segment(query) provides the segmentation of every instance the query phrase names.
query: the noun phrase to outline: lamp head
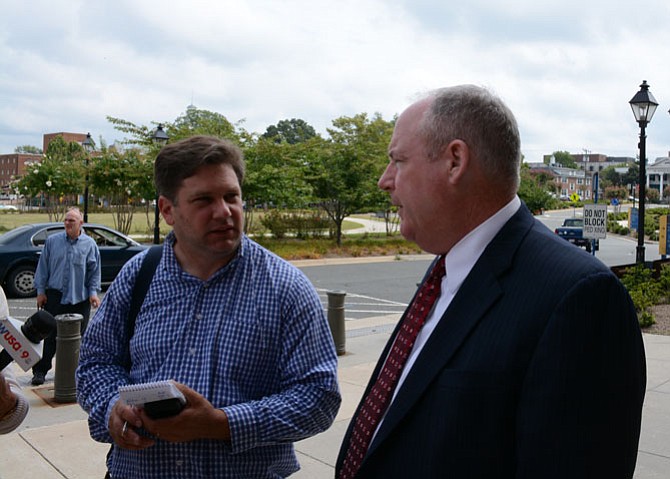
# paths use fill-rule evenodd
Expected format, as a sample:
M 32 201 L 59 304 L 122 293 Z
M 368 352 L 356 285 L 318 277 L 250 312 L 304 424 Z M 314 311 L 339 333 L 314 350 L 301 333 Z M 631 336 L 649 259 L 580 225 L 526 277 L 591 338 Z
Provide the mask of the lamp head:
M 645 79 L 640 86 L 640 89 L 629 102 L 636 120 L 639 124 L 642 127 L 646 126 L 651 120 L 658 105 L 654 97 L 649 90 L 649 86 Z

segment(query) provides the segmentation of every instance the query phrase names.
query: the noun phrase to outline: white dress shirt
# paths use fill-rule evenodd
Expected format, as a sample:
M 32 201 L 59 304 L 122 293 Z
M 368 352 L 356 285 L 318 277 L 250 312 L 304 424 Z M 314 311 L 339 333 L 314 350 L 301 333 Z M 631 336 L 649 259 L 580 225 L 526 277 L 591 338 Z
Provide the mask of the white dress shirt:
M 441 293 L 435 303 L 431 312 L 419 333 L 402 372 L 392 400 L 393 401 L 408 374 L 411 370 L 417 358 L 464 281 L 487 246 L 507 222 L 518 210 L 521 204 L 520 199 L 516 195 L 510 202 L 463 238 L 446 254 L 445 263 L 447 274 L 443 277 L 441 285 Z

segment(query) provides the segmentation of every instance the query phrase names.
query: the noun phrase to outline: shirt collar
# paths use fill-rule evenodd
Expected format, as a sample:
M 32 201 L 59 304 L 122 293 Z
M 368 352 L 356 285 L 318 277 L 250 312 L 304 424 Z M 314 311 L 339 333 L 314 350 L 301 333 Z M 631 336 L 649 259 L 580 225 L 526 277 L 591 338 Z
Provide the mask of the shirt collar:
M 452 292 L 457 291 L 487 246 L 510 218 L 514 215 L 521 205 L 520 199 L 516 195 L 510 202 L 470 232 L 455 245 L 446 255 L 445 262 L 447 273 L 447 288 Z

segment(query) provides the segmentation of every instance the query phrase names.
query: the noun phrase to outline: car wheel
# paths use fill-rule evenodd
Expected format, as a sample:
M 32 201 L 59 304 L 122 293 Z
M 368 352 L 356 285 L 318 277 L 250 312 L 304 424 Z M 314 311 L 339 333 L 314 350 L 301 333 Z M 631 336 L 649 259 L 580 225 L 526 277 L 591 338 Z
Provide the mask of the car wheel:
M 36 291 L 34 283 L 35 271 L 35 267 L 31 265 L 20 265 L 10 272 L 7 278 L 7 291 L 10 296 L 17 297 L 28 297 L 35 296 Z

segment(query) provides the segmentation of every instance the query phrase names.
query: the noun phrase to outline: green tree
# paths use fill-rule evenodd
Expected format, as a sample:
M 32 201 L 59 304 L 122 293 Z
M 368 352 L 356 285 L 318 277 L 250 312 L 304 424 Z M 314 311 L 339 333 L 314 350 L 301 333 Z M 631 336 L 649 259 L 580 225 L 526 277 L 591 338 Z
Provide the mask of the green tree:
M 169 122 L 165 123 L 168 134 L 169 132 L 170 142 L 176 141 L 196 135 L 207 135 L 230 140 L 239 144 L 239 136 L 235 126 L 223 114 L 200 109 L 190 104 L 184 113 L 171 123 Z
M 318 135 L 317 134 L 313 127 L 301 119 L 296 119 L 295 118 L 288 120 L 281 120 L 275 125 L 268 126 L 265 133 L 262 136 L 262 138 L 269 139 L 275 142 L 280 143 L 285 142 L 291 144 L 295 144 L 304 142 Z
M 153 184 L 147 185 L 148 169 L 152 165 L 138 149 L 132 149 L 122 152 L 111 149 L 104 149 L 101 154 L 93 159 L 90 175 L 90 182 L 97 194 L 107 202 L 114 213 L 114 227 L 125 234 L 129 234 L 131 227 L 135 207 L 143 205 L 149 210 L 153 211 L 151 201 L 156 193 Z M 147 229 L 151 231 L 153 223 Z
M 577 164 L 571 154 L 567 151 L 556 151 L 552 153 L 552 154 L 556 162 L 564 167 L 568 168 L 572 168 L 577 169 Z
M 348 216 L 363 209 L 378 207 L 382 197 L 377 187 L 377 180 L 387 160 L 387 149 L 394 123 L 386 121 L 377 112 L 371 119 L 364 113 L 352 117 L 342 117 L 333 121 L 333 128 L 327 129 L 331 139 L 321 142 L 317 137 L 309 141 L 313 153 L 307 162 L 310 173 L 309 180 L 313 188 L 316 201 L 325 211 L 334 224 L 337 244 L 341 245 L 342 233 L 342 221 Z
M 622 200 L 626 199 L 628 195 L 628 191 L 626 187 L 622 186 L 609 186 L 604 189 L 604 195 L 607 200 L 617 199 Z
M 645 191 L 645 195 L 647 200 L 654 203 L 658 203 L 660 199 L 660 191 L 657 189 L 652 187 L 648 187 Z
M 622 179 L 622 175 L 616 171 L 616 166 L 609 166 L 600 172 L 600 181 L 601 187 L 605 188 L 610 187 L 618 187 L 623 185 Z
M 623 185 L 637 185 L 639 180 L 639 163 L 634 164 L 629 166 L 628 171 L 621 176 L 621 181 Z
M 295 208 L 303 207 L 310 201 L 312 189 L 305 179 L 305 165 L 303 148 L 287 143 L 276 143 L 271 139 L 261 137 L 253 142 L 246 142 L 244 149 L 246 164 L 246 174 L 243 189 L 243 196 L 245 203 L 245 231 L 252 231 L 254 224 L 254 210 L 259 207 L 266 209 L 270 207 Z
M 14 153 L 23 154 L 43 154 L 43 150 L 37 147 L 29 145 L 23 145 L 21 146 L 17 146 L 14 151 Z
M 547 189 L 538 184 L 535 177 L 531 174 L 530 169 L 527 163 L 522 163 L 520 177 L 520 184 L 518 192 L 518 196 L 522 199 L 530 210 L 535 213 L 542 211 L 552 206 L 555 200 Z
M 12 187 L 20 194 L 33 199 L 39 199 L 39 203 L 45 207 L 50 221 L 60 221 L 64 216 L 67 208 L 77 203 L 78 195 L 84 193 L 85 164 L 86 154 L 81 145 L 76 142 L 66 142 L 61 135 L 52 140 L 42 161 L 30 164 L 26 170 L 26 174 L 16 180 Z

